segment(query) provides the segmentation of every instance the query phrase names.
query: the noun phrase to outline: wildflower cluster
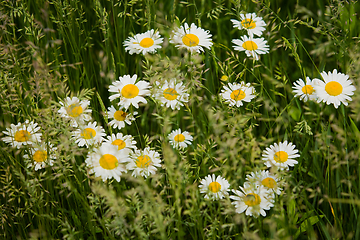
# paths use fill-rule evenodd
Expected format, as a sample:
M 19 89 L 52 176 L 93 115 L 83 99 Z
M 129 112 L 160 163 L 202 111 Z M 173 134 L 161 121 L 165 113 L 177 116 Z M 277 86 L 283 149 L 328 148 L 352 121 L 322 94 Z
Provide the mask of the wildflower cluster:
M 175 44 L 176 47 L 180 49 L 186 49 L 192 53 L 199 53 L 204 51 L 203 47 L 210 49 L 213 43 L 211 41 L 211 35 L 208 31 L 198 27 L 193 23 L 189 26 L 186 22 L 184 25 L 172 31 L 172 36 L 170 40 L 171 43 Z M 160 37 L 159 33 L 152 29 L 144 33 L 137 34 L 133 37 L 129 37 L 124 43 L 126 52 L 128 50 L 130 54 L 137 53 L 137 54 L 141 53 L 143 54 L 156 52 L 156 49 L 161 48 L 160 44 L 164 43 L 163 42 L 163 38 Z
M 264 54 L 268 53 L 269 47 L 266 40 L 263 38 L 254 38 L 254 35 L 261 36 L 263 31 L 265 30 L 266 23 L 262 19 L 261 17 L 257 17 L 255 13 L 239 14 L 240 21 L 233 19 L 231 21 L 234 27 L 240 30 L 246 30 L 247 35 L 242 36 L 240 39 L 233 39 L 232 41 L 235 45 L 233 46 L 235 50 L 244 51 L 248 57 L 253 57 L 254 60 L 260 60 L 259 54 Z M 230 106 L 234 106 L 239 107 L 243 105 L 243 102 L 250 102 L 256 96 L 255 94 L 256 92 L 254 87 L 250 86 L 250 83 L 241 82 L 239 83 L 228 83 L 228 86 L 224 86 L 220 94 L 225 101 Z
M 246 30 L 248 36 L 244 35 L 239 39 L 233 39 L 231 43 L 234 43 L 234 49 L 240 51 L 244 51 L 248 57 L 253 57 L 255 61 L 260 59 L 259 55 L 269 53 L 269 47 L 265 38 L 255 38 L 254 35 L 260 37 L 265 29 L 266 24 L 261 17 L 257 17 L 255 13 L 239 14 L 240 21 L 232 19 L 231 20 L 234 26 L 240 30 Z M 173 43 L 178 49 L 186 49 L 192 53 L 199 53 L 204 51 L 204 48 L 210 49 L 213 44 L 211 40 L 211 35 L 209 31 L 198 27 L 193 23 L 189 26 L 186 22 L 184 25 L 172 31 L 172 36 L 169 43 Z M 152 29 L 144 33 L 137 34 L 133 37 L 129 37 L 124 42 L 125 50 L 131 54 L 135 53 L 139 54 L 154 53 L 161 47 L 163 40 L 158 32 Z
M 289 166 L 293 166 L 298 163 L 295 158 L 299 157 L 298 151 L 293 144 L 286 141 L 278 143 L 276 143 L 263 151 L 262 157 L 263 163 L 270 169 L 260 171 L 252 172 L 246 176 L 246 182 L 238 188 L 241 190 L 232 189 L 233 195 L 229 197 L 234 201 L 232 203 L 235 207 L 235 212 L 240 213 L 245 212 L 246 215 L 257 217 L 260 215 L 266 216 L 265 210 L 270 210 L 270 208 L 274 206 L 275 200 L 275 195 L 281 195 L 282 191 L 281 175 L 282 177 L 286 173 L 281 171 L 285 170 L 289 170 Z M 199 187 L 201 193 L 206 193 L 205 198 L 215 200 L 221 199 L 229 195 L 230 187 L 229 182 L 220 176 L 215 177 L 215 174 L 206 176 L 200 183 Z
M 136 142 L 133 136 L 124 134 L 120 132 L 115 134 L 107 135 L 104 128 L 91 118 L 92 111 L 89 107 L 91 101 L 85 100 L 81 100 L 76 97 L 67 97 L 59 103 L 60 107 L 58 114 L 69 122 L 69 127 L 73 127 L 72 134 L 72 141 L 79 146 L 88 148 L 88 153 L 85 161 L 90 173 L 94 173 L 96 177 L 100 177 L 105 181 L 113 178 L 119 182 L 122 174 L 128 171 L 132 171 L 132 176 L 141 176 L 146 177 L 156 173 L 157 168 L 161 167 L 161 157 L 159 153 L 147 147 L 143 149 L 137 149 Z M 109 96 L 110 101 L 118 103 L 109 107 L 107 115 L 109 122 L 109 126 L 119 130 L 123 129 L 127 125 L 131 125 L 138 113 L 131 108 L 139 108 L 139 104 L 147 104 L 146 97 L 150 96 L 150 84 L 146 81 L 138 81 L 136 73 L 134 76 L 127 75 L 119 77 L 119 81 L 114 81 L 109 87 L 109 92 L 114 94 Z M 27 120 L 23 124 L 13 125 L 2 133 L 9 135 L 2 140 L 15 147 L 30 146 L 27 151 L 30 152 L 23 157 L 31 160 L 29 167 L 35 165 L 35 171 L 48 165 L 52 166 L 54 162 L 54 156 L 53 151 L 58 149 L 50 144 L 46 144 L 41 141 L 40 127 L 35 123 Z M 159 88 L 159 82 L 154 87 L 157 91 L 154 97 L 160 100 L 162 105 L 174 109 L 179 109 L 188 99 L 189 94 L 187 94 L 184 86 L 175 79 L 172 79 Z M 176 148 L 183 149 L 190 145 L 193 139 L 189 132 L 178 129 L 168 134 L 169 142 Z
M 265 29 L 266 24 L 261 17 L 257 17 L 255 13 L 239 14 L 240 21 L 231 19 L 232 25 L 240 30 L 246 30 L 248 35 L 248 36 L 244 35 L 239 39 L 233 39 L 231 43 L 234 43 L 234 49 L 240 51 L 244 51 L 248 57 L 253 57 L 255 61 L 260 59 L 259 55 L 268 53 L 269 49 L 267 42 L 264 38 L 255 38 L 254 35 L 260 37 Z
M 268 53 L 269 47 L 265 38 L 254 38 L 254 35 L 261 36 L 264 30 L 266 25 L 261 17 L 257 17 L 255 13 L 240 14 L 240 21 L 235 20 L 231 20 L 236 28 L 241 30 L 246 29 L 248 36 L 244 36 L 240 39 L 233 40 L 235 50 L 244 51 L 248 56 L 252 56 L 255 60 L 259 60 L 259 54 L 264 54 Z M 185 49 L 193 53 L 199 53 L 204 51 L 203 47 L 209 49 L 213 44 L 211 40 L 211 35 L 208 31 L 198 27 L 193 23 L 189 26 L 187 23 L 172 31 L 172 35 L 170 42 L 180 49 Z M 189 94 L 185 93 L 183 84 L 175 79 L 171 79 L 170 81 L 166 81 L 162 84 L 157 82 L 159 90 L 154 96 L 157 99 L 164 105 L 173 109 L 183 106 L 183 102 L 187 102 Z M 135 53 L 154 53 L 156 49 L 161 48 L 160 44 L 162 43 L 163 38 L 160 38 L 159 34 L 154 34 L 154 30 L 150 30 L 145 33 L 135 35 L 134 37 L 130 37 L 124 42 L 125 48 L 130 54 Z M 251 87 L 249 83 L 241 82 L 239 83 L 230 83 L 221 90 L 221 97 L 231 106 L 241 107 L 244 102 L 250 102 L 255 96 L 255 88 Z
M 308 100 L 313 100 L 319 103 L 324 102 L 328 105 L 333 104 L 335 108 L 338 108 L 342 102 L 346 106 L 348 105 L 348 101 L 352 100 L 350 96 L 354 95 L 355 88 L 352 84 L 352 82 L 349 78 L 349 76 L 339 72 L 334 68 L 333 72 L 328 72 L 327 74 L 324 70 L 321 74 L 323 81 L 316 78 L 312 80 L 307 76 L 305 82 L 301 79 L 297 80 L 294 84 L 293 89 L 294 94 L 295 92 L 295 97 L 298 97 L 305 102 Z
M 76 97 L 66 97 L 60 104 L 59 115 L 69 121 L 69 127 L 73 127 L 72 136 L 73 143 L 81 147 L 86 147 L 88 151 L 85 162 L 89 172 L 105 181 L 113 179 L 119 182 L 123 174 L 130 171 L 133 176 L 146 178 L 156 173 L 162 166 L 161 154 L 147 146 L 141 150 L 136 147 L 137 143 L 132 135 L 125 135 L 120 132 L 108 135 L 103 127 L 91 118 L 90 100 L 82 100 Z M 262 160 L 266 169 L 247 174 L 243 185 L 236 188 L 231 189 L 228 180 L 221 176 L 215 174 L 209 175 L 200 180 L 199 188 L 205 199 L 218 200 L 229 197 L 235 207 L 235 212 L 257 217 L 266 215 L 265 210 L 269 210 L 275 203 L 276 195 L 281 195 L 283 189 L 282 178 L 291 167 L 298 163 L 297 159 L 300 155 L 294 144 L 286 140 L 283 142 L 275 143 L 263 151 Z M 160 106 L 174 110 L 179 110 L 186 105 L 191 97 L 186 84 L 177 78 L 165 79 L 155 82 L 152 86 L 148 81 L 141 80 L 134 74 L 121 76 L 109 86 L 109 100 L 114 104 L 108 107 L 107 117 L 109 126 L 116 131 L 120 131 L 133 123 L 140 112 L 139 107 L 148 103 L 148 98 L 152 97 Z M 333 104 L 337 109 L 342 102 L 346 106 L 354 93 L 355 89 L 348 75 L 335 71 L 321 74 L 323 80 L 306 78 L 304 82 L 301 78 L 295 82 L 293 87 L 295 96 L 304 101 L 311 100 Z M 3 132 L 6 136 L 2 140 L 14 147 L 21 148 L 25 147 L 27 152 L 23 157 L 30 160 L 28 167 L 32 167 L 36 170 L 53 165 L 56 158 L 54 152 L 58 149 L 51 144 L 42 141 L 40 130 L 36 123 L 27 120 L 23 123 L 13 124 Z M 231 19 L 234 27 L 247 33 L 239 39 L 232 39 L 234 50 L 245 51 L 246 56 L 256 60 L 260 60 L 260 55 L 269 53 L 269 47 L 266 40 L 261 36 L 265 30 L 266 23 L 254 13 L 239 14 L 239 20 Z M 190 26 L 186 23 L 172 31 L 170 42 L 180 49 L 184 49 L 193 54 L 198 54 L 213 46 L 210 32 L 196 26 L 193 22 Z M 145 54 L 157 52 L 161 47 L 163 40 L 159 32 L 152 29 L 144 33 L 137 34 L 124 41 L 125 50 L 132 54 Z M 231 107 L 235 106 L 239 108 L 256 97 L 256 90 L 251 84 L 242 81 L 225 84 L 219 94 L 222 100 Z M 177 128 L 166 134 L 169 142 L 176 150 L 183 150 L 192 144 L 193 138 L 190 132 Z M 224 75 L 223 80 L 229 80 Z
M 18 123 L 17 125 L 11 124 L 3 133 L 8 136 L 1 139 L 10 145 L 19 149 L 24 147 L 27 152 L 24 156 L 24 158 L 31 160 L 27 165 L 29 168 L 34 166 L 35 170 L 37 170 L 45 167 L 48 165 L 52 166 L 55 158 L 54 152 L 58 149 L 51 144 L 43 141 L 42 140 L 42 135 L 41 130 L 37 123 L 27 120 L 23 123 Z
M 113 178 L 117 181 L 121 181 L 121 175 L 128 171 L 132 171 L 132 175 L 147 177 L 155 173 L 158 167 L 161 167 L 161 161 L 160 154 L 148 147 L 142 150 L 137 149 L 134 137 L 130 135 L 125 135 L 119 132 L 115 134 L 107 135 L 103 127 L 98 125 L 96 121 L 92 122 L 87 118 L 89 122 L 81 115 L 85 112 L 80 109 L 84 103 L 78 99 L 74 97 L 72 101 L 66 101 L 60 104 L 64 106 L 59 111 L 59 113 L 65 113 L 63 117 L 70 118 L 69 110 L 77 108 L 77 119 L 70 119 L 76 122 L 77 127 L 73 132 L 73 138 L 79 147 L 86 146 L 89 150 L 85 161 L 90 173 L 94 173 L 96 177 L 100 177 L 105 181 Z M 130 76 L 126 75 L 119 78 L 119 81 L 115 81 L 109 87 L 109 92 L 115 93 L 108 98 L 111 100 L 119 100 L 117 108 L 113 105 L 108 108 L 109 126 L 120 130 L 127 125 L 131 125 L 135 118 L 138 112 L 129 110 L 130 105 L 139 108 L 139 103 L 147 103 L 145 97 L 149 95 L 149 84 L 145 81 L 137 81 L 137 75 Z M 77 105 L 72 104 L 75 98 Z
M 262 159 L 268 170 L 253 172 L 247 175 L 244 185 L 240 186 L 240 190 L 232 190 L 234 195 L 230 196 L 236 209 L 237 213 L 245 212 L 245 214 L 256 217 L 260 215 L 267 216 L 265 211 L 274 206 L 275 199 L 275 195 L 280 195 L 282 191 L 281 176 L 285 176 L 283 172 L 298 163 L 295 159 L 299 157 L 298 151 L 293 143 L 284 140 L 284 142 L 276 143 L 265 149 L 262 155 Z M 295 97 L 300 97 L 301 100 L 316 100 L 319 102 L 333 103 L 336 108 L 342 103 L 347 106 L 347 100 L 351 100 L 351 96 L 355 90 L 348 76 L 334 70 L 333 73 L 321 73 L 323 80 L 306 78 L 305 83 L 301 78 L 296 82 L 294 88 Z M 239 20 L 230 19 L 234 26 L 240 30 L 245 30 L 247 35 L 232 40 L 235 50 L 244 51 L 248 57 L 252 57 L 255 60 L 259 60 L 261 55 L 269 52 L 269 47 L 265 38 L 260 38 L 264 31 L 266 24 L 261 17 L 257 17 L 255 13 L 249 13 L 247 14 L 240 14 Z M 175 44 L 179 48 L 184 48 L 193 53 L 204 51 L 202 47 L 210 48 L 212 44 L 210 40 L 211 35 L 206 31 L 198 28 L 192 23 L 190 27 L 185 23 L 185 27 L 181 27 L 177 30 L 173 32 L 174 35 L 170 42 Z M 229 106 L 241 107 L 245 102 L 249 102 L 256 96 L 255 88 L 250 85 L 250 83 L 241 82 L 239 83 L 229 83 L 222 88 L 220 95 Z M 205 194 L 205 199 L 219 200 L 229 195 L 230 187 L 229 183 L 225 178 L 211 174 L 202 179 L 199 186 L 200 192 Z M 164 99 L 170 100 L 170 96 L 174 98 L 177 94 L 181 95 L 182 91 L 173 84 L 166 82 L 161 89 L 164 91 L 161 99 L 158 95 L 154 95 L 168 107 L 176 108 L 176 102 L 172 105 Z M 171 143 L 175 146 L 186 147 L 186 138 L 184 132 L 179 138 L 180 129 L 172 132 L 169 136 Z M 164 95 L 166 90 L 171 86 L 171 94 L 167 97 Z M 182 143 L 177 145 L 176 139 L 185 139 Z M 169 89 L 166 93 L 170 93 Z M 184 98 L 188 99 L 188 95 Z

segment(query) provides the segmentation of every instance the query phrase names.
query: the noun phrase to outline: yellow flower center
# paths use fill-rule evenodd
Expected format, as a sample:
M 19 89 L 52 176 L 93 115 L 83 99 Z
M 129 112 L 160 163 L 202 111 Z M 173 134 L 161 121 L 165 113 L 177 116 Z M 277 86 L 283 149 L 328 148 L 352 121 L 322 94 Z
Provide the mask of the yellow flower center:
M 342 93 L 343 89 L 342 85 L 339 83 L 335 81 L 330 81 L 332 82 L 327 83 L 325 87 L 326 92 L 330 95 L 333 96 L 337 96 Z
M 199 43 L 199 39 L 196 35 L 192 34 L 187 34 L 182 38 L 182 42 L 187 46 L 190 47 L 194 47 L 198 45 Z
M 140 46 L 144 48 L 148 48 L 152 46 L 154 44 L 154 40 L 151 38 L 144 38 L 144 40 L 143 38 L 139 44 Z
M 114 116 L 115 120 L 120 121 L 124 121 L 126 119 L 127 113 L 123 111 L 119 110 L 120 111 L 116 111 L 114 114 Z
M 66 108 L 66 110 L 67 112 L 70 117 L 77 117 L 81 115 L 83 111 L 83 108 L 80 106 L 76 104 L 72 104 L 70 105 Z
M 254 193 L 251 193 L 247 194 L 244 198 L 244 203 L 249 206 L 253 206 L 258 205 L 260 204 L 261 200 L 260 196 Z
M 175 141 L 178 142 L 183 142 L 185 140 L 185 136 L 182 134 L 177 134 L 174 138 Z
M 221 78 L 222 81 L 227 81 L 229 77 L 225 75 L 224 74 Z
M 41 162 L 44 162 L 47 158 L 47 152 L 45 151 L 38 150 L 34 153 L 33 157 L 34 161 L 39 162 L 37 163 Z
M 252 51 L 257 50 L 258 48 L 257 44 L 253 41 L 249 40 L 250 41 L 245 41 L 242 45 L 243 48 L 247 50 Z
M 16 132 L 14 137 L 15 141 L 20 142 L 24 142 L 28 141 L 31 134 L 27 131 L 25 130 L 21 130 Z
M 234 90 L 230 95 L 231 99 L 233 99 L 235 101 L 239 101 L 245 98 L 246 96 L 245 92 L 241 90 Z
M 249 29 L 254 29 L 256 27 L 256 23 L 251 19 L 247 19 L 247 18 L 243 20 L 242 19 L 241 23 L 244 28 Z
M 266 178 L 261 181 L 262 185 L 264 185 L 266 187 L 271 188 L 275 188 L 277 184 L 275 180 L 273 178 L 267 177 L 269 178 Z
M 163 93 L 163 94 L 166 99 L 172 101 L 170 100 L 175 100 L 177 98 L 178 94 L 176 90 L 172 88 L 168 88 L 164 90 Z
M 103 155 L 102 155 L 99 161 L 100 166 L 105 169 L 110 170 L 111 170 L 117 167 L 119 164 L 118 165 L 118 160 L 114 155 L 110 154 L 105 154 Z
M 124 149 L 126 146 L 126 145 L 125 141 L 124 141 L 120 139 L 117 139 L 113 141 L 112 144 L 112 145 L 116 145 L 118 146 L 118 150 Z
M 87 139 L 91 139 L 96 136 L 96 131 L 94 129 L 90 128 L 86 128 L 82 131 L 81 135 L 83 138 L 89 140 Z
M 274 160 L 279 163 L 283 163 L 287 161 L 288 157 L 288 154 L 284 151 L 280 151 L 276 152 L 274 156 Z
M 316 90 L 310 85 L 306 85 L 302 88 L 302 92 L 305 94 L 311 94 Z
M 139 93 L 139 89 L 136 85 L 132 84 L 128 84 L 124 86 L 121 91 L 122 96 L 129 99 L 136 97 Z
M 216 193 L 220 191 L 221 187 L 221 185 L 217 182 L 212 182 L 208 185 L 210 186 L 208 187 L 211 192 Z
M 139 156 L 136 161 L 136 166 L 140 168 L 144 168 L 149 166 L 151 163 L 152 162 L 149 156 L 147 155 L 142 155 L 144 156 Z

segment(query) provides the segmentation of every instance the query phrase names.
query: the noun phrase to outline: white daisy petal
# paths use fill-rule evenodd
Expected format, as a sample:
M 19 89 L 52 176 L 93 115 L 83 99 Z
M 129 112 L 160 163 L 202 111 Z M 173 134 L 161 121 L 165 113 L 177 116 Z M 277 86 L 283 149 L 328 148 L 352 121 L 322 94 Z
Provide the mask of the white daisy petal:
M 151 174 L 155 174 L 157 170 L 158 167 L 161 167 L 161 163 L 160 154 L 152 149 L 151 151 L 149 147 L 147 147 L 143 150 L 135 150 L 135 152 L 130 154 L 131 161 L 126 165 L 127 169 L 132 171 L 132 176 L 142 176 L 146 178 L 150 176 Z
M 162 106 L 170 107 L 174 110 L 176 109 L 180 110 L 180 106 L 184 106 L 184 103 L 189 101 L 189 94 L 185 92 L 187 91 L 181 82 L 176 83 L 176 79 L 172 79 L 169 81 L 165 81 L 163 85 L 160 87 L 155 95 L 156 98 L 160 101 Z
M 264 160 L 264 164 L 268 167 L 277 166 L 279 169 L 283 169 L 288 170 L 289 166 L 293 166 L 298 163 L 294 158 L 300 157 L 300 156 L 297 149 L 295 149 L 295 145 L 291 143 L 288 144 L 287 141 L 282 142 L 284 143 L 280 142 L 279 144 L 276 143 L 265 150 L 264 151 L 262 155 L 262 160 Z
M 317 102 L 324 102 L 328 105 L 332 103 L 336 109 L 338 108 L 342 102 L 345 106 L 349 105 L 347 101 L 351 101 L 351 97 L 356 89 L 352 84 L 352 80 L 349 79 L 349 76 L 342 73 L 338 73 L 335 68 L 332 73 L 330 72 L 327 73 L 322 71 L 321 75 L 324 81 L 317 79 L 318 84 L 314 86 L 318 97 Z
M 118 133 L 116 134 L 112 134 L 112 135 L 107 137 L 104 142 L 106 142 L 116 146 L 118 146 L 118 150 L 124 150 L 129 152 L 132 150 L 133 150 L 137 149 L 136 145 L 136 141 L 134 140 L 133 136 L 129 135 L 123 135 L 122 133 Z
M 271 194 L 275 193 L 278 195 L 280 195 L 282 191 L 282 188 L 280 187 L 279 180 L 276 176 L 272 174 L 267 170 L 266 170 L 261 171 L 253 172 L 248 175 L 246 175 L 246 180 L 250 182 L 251 184 L 260 185 L 264 186 L 266 189 L 269 189 Z
M 118 105 L 122 108 L 128 109 L 131 104 L 136 108 L 139 108 L 138 103 L 141 102 L 146 104 L 147 102 L 144 96 L 148 96 L 150 93 L 149 88 L 150 86 L 148 82 L 144 81 L 139 81 L 136 83 L 137 76 L 135 73 L 131 78 L 130 75 L 126 75 L 119 77 L 119 81 L 115 81 L 109 87 L 109 92 L 116 93 L 115 95 L 111 95 L 109 98 L 111 101 L 117 98 L 120 98 L 120 101 Z
M 212 46 L 211 37 L 212 36 L 209 31 L 208 31 L 196 26 L 193 22 L 190 27 L 189 27 L 187 23 L 186 23 L 182 26 L 173 31 L 173 35 L 171 38 L 170 42 L 177 45 L 175 46 L 179 48 L 179 49 L 184 48 L 185 48 L 192 53 L 197 52 L 199 53 L 205 50 L 201 47 L 204 47 L 208 49 Z
M 104 143 L 93 151 L 88 153 L 87 159 L 85 161 L 87 165 L 90 169 L 90 173 L 95 173 L 95 177 L 101 177 L 103 181 L 113 178 L 117 181 L 120 182 L 120 177 L 123 173 L 127 171 L 125 165 L 126 163 L 130 161 L 129 156 L 129 151 L 119 151 L 117 146 L 113 145 L 109 143 Z
M 175 148 L 181 149 L 186 148 L 189 144 L 190 146 L 193 139 L 193 138 L 190 134 L 190 133 L 186 131 L 182 132 L 181 129 L 176 129 L 178 130 L 174 130 L 168 135 L 171 145 Z
M 86 122 L 91 120 L 91 115 L 92 111 L 89 107 L 90 101 L 86 100 L 84 100 L 80 101 L 77 97 L 73 97 L 71 98 L 67 97 L 64 101 L 59 103 L 63 106 L 58 110 L 58 112 L 63 118 L 70 119 L 71 123 L 71 126 L 76 127 L 80 124 L 80 125 L 85 123 Z
M 118 128 L 119 130 L 125 127 L 125 123 L 129 125 L 131 125 L 135 118 L 134 116 L 138 114 L 139 113 L 135 111 L 131 113 L 131 112 L 126 111 L 125 109 L 121 110 L 116 110 L 114 106 L 112 106 L 108 108 L 108 118 L 113 120 L 109 121 L 109 125 L 115 128 Z
M 315 78 L 313 81 L 308 77 L 306 77 L 306 81 L 304 82 L 301 78 L 295 82 L 294 81 L 293 92 L 295 93 L 295 97 L 298 97 L 305 102 L 308 100 L 316 100 L 317 98 L 316 92 L 314 86 L 316 83 L 317 85 L 317 81 Z
M 224 86 L 220 94 L 230 106 L 234 106 L 236 105 L 238 107 L 243 106 L 243 102 L 250 102 L 257 95 L 254 95 L 255 91 L 254 87 L 250 86 L 250 83 L 245 84 L 244 82 L 239 83 L 241 84 L 237 83 L 228 83 L 228 86 Z
M 144 33 L 138 34 L 137 34 L 133 37 L 128 37 L 124 42 L 125 50 L 130 52 L 128 53 L 132 55 L 133 53 L 140 54 L 140 53 L 144 55 L 147 53 L 154 53 L 158 50 L 157 49 L 161 48 L 161 44 L 163 43 L 163 39 L 157 31 L 156 32 L 152 29 Z
M 240 21 L 232 19 L 231 20 L 234 26 L 235 27 L 241 30 L 243 30 L 243 29 L 247 31 L 248 35 L 252 37 L 254 35 L 261 36 L 263 31 L 265 30 L 265 28 L 266 24 L 261 17 L 257 17 L 255 13 L 249 13 L 245 14 L 240 14 Z
M 75 140 L 75 144 L 76 143 L 81 147 L 85 145 L 87 146 L 85 147 L 90 147 L 101 143 L 105 139 L 102 137 L 106 136 L 104 129 L 100 126 L 96 126 L 97 122 L 96 121 L 92 123 L 90 121 L 87 125 L 79 127 L 78 129 L 74 131 L 72 136 Z
M 246 36 L 242 36 L 241 39 L 233 39 L 232 41 L 235 45 L 233 46 L 235 50 L 241 51 L 245 51 L 245 52 L 248 57 L 252 57 L 256 60 L 259 60 L 259 54 L 265 54 L 269 52 L 269 46 L 267 45 L 267 41 L 263 38 L 254 38 Z
M 12 124 L 11 123 L 10 128 L 6 128 L 6 131 L 3 131 L 4 134 L 9 136 L 1 138 L 3 141 L 10 144 L 11 146 L 19 148 L 24 145 L 24 146 L 42 142 L 41 141 L 41 139 L 42 133 L 38 133 L 39 129 L 41 128 L 36 125 L 38 124 L 33 122 L 29 122 L 29 120 L 27 120 L 23 123 L 19 123 L 16 125 Z
M 204 198 L 208 199 L 215 200 L 221 199 L 229 195 L 228 191 L 230 191 L 229 186 L 230 188 L 230 185 L 226 179 L 220 176 L 215 177 L 215 174 L 214 174 L 206 176 L 204 179 L 202 179 L 199 186 L 200 190 L 201 193 L 205 193 L 205 194 Z
M 235 206 L 235 210 L 237 213 L 241 213 L 245 211 L 245 215 L 256 217 L 260 216 L 258 215 L 266 216 L 266 212 L 263 210 L 268 210 L 275 205 L 271 202 L 273 202 L 273 198 L 272 198 L 270 190 L 266 189 L 263 185 L 256 185 L 245 182 L 244 187 L 240 187 L 241 191 L 235 190 L 231 191 L 236 195 L 234 196 L 230 196 L 231 199 L 236 200 L 231 203 Z
M 52 166 L 54 161 L 56 158 L 53 152 L 57 150 L 57 148 L 52 146 L 52 144 L 47 144 L 44 143 L 40 144 L 36 144 L 31 148 L 29 148 L 29 154 L 25 154 L 23 157 L 27 159 L 29 159 L 33 162 L 31 162 L 26 166 L 30 168 L 34 166 L 34 170 L 36 171 L 42 168 L 44 168 L 48 165 Z

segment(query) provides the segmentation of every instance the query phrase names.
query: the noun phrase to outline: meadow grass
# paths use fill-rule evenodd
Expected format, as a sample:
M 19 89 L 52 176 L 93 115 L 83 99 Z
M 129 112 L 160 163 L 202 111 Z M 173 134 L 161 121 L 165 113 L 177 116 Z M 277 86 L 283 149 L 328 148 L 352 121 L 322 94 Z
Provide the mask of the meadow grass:
M 29 152 L 28 148 L 16 149 L 1 141 L 0 185 L 1 219 L 0 236 L 4 239 L 288 239 L 360 239 L 360 176 L 359 152 L 360 132 L 360 96 L 357 89 L 347 107 L 342 104 L 339 108 L 314 101 L 304 102 L 294 96 L 292 85 L 299 78 L 321 78 L 320 72 L 337 70 L 349 75 L 356 87 L 360 85 L 359 17 L 360 5 L 355 1 L 256 1 L 195 0 L 191 1 L 111 0 L 80 1 L 76 0 L 5 0 L 0 3 L 0 130 L 5 131 L 10 125 L 30 119 L 39 124 L 44 139 L 57 147 L 55 164 L 37 171 L 27 167 L 28 161 L 22 156 Z M 109 127 L 106 112 L 110 104 L 108 87 L 120 76 L 134 74 L 153 85 L 157 80 L 177 78 L 185 82 L 190 94 L 189 102 L 179 110 L 165 108 L 148 96 L 148 103 L 140 106 L 135 123 L 120 130 L 123 134 L 133 135 L 139 148 L 151 147 L 161 154 L 162 166 L 156 173 L 147 178 L 135 177 L 128 173 L 122 174 L 120 183 L 112 179 L 105 182 L 89 173 L 85 160 L 89 149 L 77 146 L 71 137 L 73 129 L 57 112 L 63 99 L 70 95 L 89 100 L 93 119 L 103 126 L 107 134 L 119 132 Z M 274 207 L 263 216 L 256 218 L 237 213 L 229 197 L 216 201 L 206 200 L 199 190 L 200 181 L 209 174 L 215 173 L 227 179 L 232 189 L 237 189 L 244 184 L 246 174 L 266 167 L 261 159 L 263 151 L 272 144 L 286 140 L 293 143 L 299 151 L 298 164 L 283 173 L 283 193 L 275 198 Z M 261 56 L 261 61 L 253 61 L 242 52 L 234 51 L 231 41 L 246 33 L 232 27 L 230 19 L 237 19 L 240 13 L 253 12 L 262 17 L 267 24 L 263 37 L 268 41 L 270 52 Z M 183 22 L 192 23 L 211 32 L 213 46 L 198 55 L 178 49 L 168 41 L 174 28 Z M 156 28 L 164 38 L 164 42 L 156 54 L 129 54 L 122 45 L 127 37 Z M 224 84 L 241 81 L 252 84 L 258 94 L 255 99 L 241 107 L 230 107 L 218 96 Z M 192 145 L 181 152 L 172 148 L 166 136 L 177 127 L 190 132 L 194 138 Z M 220 80 L 223 75 L 230 77 L 227 81 Z

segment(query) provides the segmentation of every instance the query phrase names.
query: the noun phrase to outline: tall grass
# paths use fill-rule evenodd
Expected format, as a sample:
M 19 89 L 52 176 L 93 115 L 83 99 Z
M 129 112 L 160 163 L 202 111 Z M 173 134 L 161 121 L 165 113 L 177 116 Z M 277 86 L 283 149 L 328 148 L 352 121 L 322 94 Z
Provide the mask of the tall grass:
M 320 72 L 336 69 L 349 75 L 356 87 L 360 87 L 359 17 L 360 5 L 355 1 L 226 1 L 222 0 L 166 1 L 137 0 L 128 1 L 98 0 L 90 1 L 68 0 L 57 1 L 51 0 L 5 1 L 0 2 L 0 128 L 3 132 L 10 124 L 32 119 L 40 125 L 44 139 L 58 147 L 55 165 L 36 171 L 27 167 L 27 160 L 22 157 L 29 149 L 14 149 L 1 141 L 0 186 L 1 227 L 0 236 L 5 239 L 189 239 L 360 239 L 359 159 L 360 96 L 357 91 L 348 106 L 341 105 L 337 110 L 332 106 L 309 101 L 305 103 L 294 97 L 291 87 L 295 80 L 307 77 L 320 78 Z M 162 154 L 163 166 L 157 173 L 146 179 L 124 174 L 120 182 L 99 180 L 89 173 L 85 163 L 87 149 L 78 147 L 71 138 L 72 128 L 57 112 L 65 96 L 77 96 L 81 99 L 90 99 L 93 118 L 104 127 L 108 134 L 114 130 L 107 126 L 106 109 L 110 106 L 108 86 L 120 76 L 137 74 L 140 78 L 153 84 L 160 79 L 178 78 L 184 81 L 190 90 L 190 102 L 180 110 L 165 109 L 150 99 L 138 109 L 139 115 L 134 124 L 120 131 L 135 137 L 138 148 L 150 146 Z M 299 163 L 284 175 L 284 190 L 265 217 L 254 218 L 236 213 L 229 198 L 218 201 L 205 200 L 198 187 L 200 180 L 212 172 L 225 177 L 235 190 L 244 183 L 246 174 L 259 169 L 265 169 L 261 157 L 263 150 L 270 145 L 285 140 L 292 141 L 300 152 Z M 231 40 L 242 35 L 229 21 L 242 12 L 254 12 L 263 17 L 267 25 L 265 36 L 270 46 L 270 53 L 262 56 L 260 61 L 254 62 L 242 53 L 233 50 Z M 201 54 L 187 54 L 168 42 L 173 27 L 182 22 L 194 23 L 211 32 L 214 46 Z M 253 101 L 240 108 L 230 108 L 218 96 L 225 82 L 220 79 L 222 75 L 229 76 L 229 82 L 245 81 L 253 84 L 258 94 Z M 126 38 L 156 28 L 165 39 L 163 46 L 155 55 L 129 55 L 122 44 Z M 194 138 L 192 145 L 184 151 L 175 151 L 170 145 L 166 136 L 176 127 L 191 132 Z

